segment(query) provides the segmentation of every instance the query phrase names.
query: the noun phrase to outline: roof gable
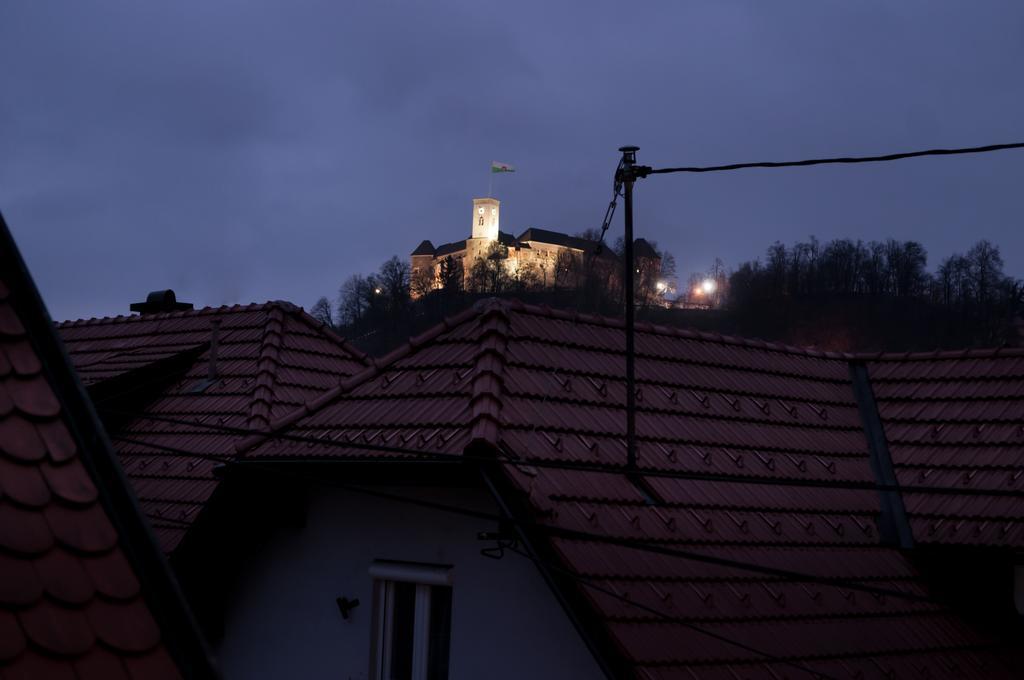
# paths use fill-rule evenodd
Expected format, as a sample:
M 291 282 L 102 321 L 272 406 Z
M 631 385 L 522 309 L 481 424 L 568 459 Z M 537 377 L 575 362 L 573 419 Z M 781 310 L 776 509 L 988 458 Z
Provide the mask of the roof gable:
M 423 240 L 411 254 L 412 256 L 427 255 L 434 255 L 435 249 L 430 240 Z
M 634 256 L 640 258 L 645 258 L 656 259 L 660 257 L 652 245 L 646 239 L 638 238 L 634 242 Z
M 670 679 L 698 668 L 700 677 L 792 675 L 794 666 L 834 677 L 892 671 L 897 677 L 926 670 L 933 677 L 952 677 L 954 668 L 994 677 L 1011 677 L 985 649 L 994 642 L 932 599 L 914 563 L 879 539 L 879 499 L 850 375 L 850 355 L 816 352 L 767 343 L 637 324 L 638 459 L 647 490 L 621 472 L 625 460 L 623 327 L 622 322 L 492 300 L 415 339 L 369 369 L 271 426 L 286 438 L 258 434 L 239 445 L 253 459 L 396 458 L 404 454 L 362 448 L 382 447 L 457 456 L 482 444 L 500 459 L 509 492 L 521 499 L 533 521 L 565 534 L 547 540 L 562 566 L 578 580 L 591 614 L 610 635 L 624 664 L 641 677 Z M 728 566 L 731 561 L 808 574 L 804 583 Z M 911 599 L 860 594 L 845 582 L 880 584 Z M 707 561 L 640 550 L 620 542 L 683 549 Z
M 115 447 L 166 552 L 174 551 L 219 484 L 212 472 L 216 461 L 233 453 L 233 443 L 242 435 L 226 433 L 216 427 L 258 430 L 366 366 L 369 358 L 299 308 L 283 301 L 261 304 L 201 309 L 192 311 L 65 322 L 57 325 L 73 361 L 96 398 L 100 411 L 118 423 L 113 435 Z M 153 393 L 147 398 L 130 398 L 128 407 L 117 399 L 137 384 Z M 199 452 L 209 457 L 196 459 L 170 455 L 174 447 Z M 216 326 L 216 381 L 208 380 Z M 184 358 L 163 372 L 157 364 Z M 154 382 L 153 375 L 166 378 L 161 385 Z M 101 389 L 115 383 L 115 390 Z

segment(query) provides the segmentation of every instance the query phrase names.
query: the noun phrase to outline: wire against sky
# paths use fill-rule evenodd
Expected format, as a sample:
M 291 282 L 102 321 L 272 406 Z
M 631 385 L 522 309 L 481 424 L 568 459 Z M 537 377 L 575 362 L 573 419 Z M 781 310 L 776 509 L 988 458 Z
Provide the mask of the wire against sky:
M 821 158 L 795 161 L 771 161 L 738 163 L 725 165 L 654 168 L 643 166 L 637 166 L 637 177 L 645 177 L 652 174 L 687 173 L 699 173 L 736 170 L 751 168 L 773 168 L 798 167 L 831 164 L 849 164 L 883 162 L 930 156 L 941 156 L 983 153 L 1024 148 L 1024 142 L 1018 142 L 983 146 L 947 149 L 935 149 L 897 153 L 875 156 Z

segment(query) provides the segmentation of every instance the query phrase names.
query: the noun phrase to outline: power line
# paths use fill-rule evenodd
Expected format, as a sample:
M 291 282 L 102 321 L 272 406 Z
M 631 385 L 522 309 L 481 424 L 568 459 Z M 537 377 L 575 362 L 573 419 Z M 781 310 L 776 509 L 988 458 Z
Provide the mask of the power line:
M 699 553 L 667 545 L 650 543 L 603 534 L 560 527 L 460 507 L 367 488 L 293 470 L 276 463 L 244 459 L 226 461 L 227 465 L 240 469 L 252 469 L 326 485 L 370 496 L 471 517 L 499 522 L 506 521 L 558 538 L 607 544 L 654 554 L 760 574 L 783 580 L 813 583 L 865 592 L 878 597 L 890 596 L 911 601 L 935 604 L 930 598 L 888 588 L 868 585 L 858 581 L 837 577 L 824 577 L 802 572 L 766 566 L 749 562 Z M 141 445 L 173 452 L 185 456 L 203 457 L 203 455 L 168 446 L 135 441 Z M 491 459 L 490 463 L 501 463 Z
M 410 449 L 398 446 L 334 440 L 307 435 L 296 435 L 283 432 L 270 432 L 170 417 L 104 409 L 108 413 L 141 419 L 198 427 L 243 436 L 262 435 L 269 441 L 276 440 L 314 444 L 334 448 L 398 454 L 425 460 L 495 462 L 539 468 L 606 474 L 629 474 L 641 477 L 742 484 L 746 485 L 874 491 L 893 491 L 907 493 L 930 493 L 938 495 L 977 497 L 1007 497 L 1024 499 L 1024 490 L 1002 489 L 970 489 L 959 487 L 940 487 L 920 485 L 887 484 L 872 482 L 764 477 L 754 475 L 690 472 L 679 470 L 663 470 L 655 468 L 639 468 L 631 470 L 622 466 L 535 458 L 497 458 L 485 455 Z M 132 440 L 121 434 L 113 434 L 113 438 L 150 446 L 150 442 Z M 223 462 L 233 462 L 237 458 L 223 457 Z M 208 458 L 215 454 L 196 454 Z
M 797 663 L 751 646 L 739 641 L 709 630 L 666 612 L 632 600 L 598 584 L 587 578 L 561 566 L 534 556 L 511 545 L 503 545 L 502 547 L 559 573 L 586 587 L 610 596 L 657 617 L 662 620 L 676 624 L 698 633 L 755 654 L 769 660 L 790 666 L 822 678 L 830 677 L 811 670 Z M 486 513 L 456 506 L 418 499 L 403 495 L 375 491 L 344 483 L 333 483 L 332 486 L 356 492 L 465 516 L 492 521 L 517 521 L 513 518 L 506 518 L 493 513 Z M 171 528 L 189 529 L 191 525 L 189 521 L 154 513 L 146 513 L 146 517 L 155 523 L 171 524 Z M 326 480 L 305 475 L 289 474 L 325 484 Z
M 532 555 L 511 545 L 504 548 L 537 564 L 557 572 L 583 586 L 623 602 L 667 622 L 682 626 L 695 632 L 757 655 L 771 661 L 797 669 L 824 680 L 835 680 L 834 677 L 811 669 L 797 662 L 764 651 L 697 625 L 680 617 L 669 614 L 661 610 L 636 601 L 602 586 L 587 578 L 560 566 Z
M 587 541 L 634 549 L 640 551 L 762 574 L 783 580 L 809 582 L 836 587 L 843 587 L 868 593 L 878 597 L 890 596 L 911 601 L 935 604 L 933 599 L 889 588 L 867 585 L 861 582 L 842 578 L 821 577 L 811 574 L 766 566 L 744 561 L 712 556 L 667 546 L 597 533 L 564 528 L 497 514 L 472 510 L 458 506 L 413 498 L 406 495 L 368 489 L 364 487 L 340 482 L 327 482 L 321 477 L 289 471 L 283 471 L 292 477 L 321 483 L 359 493 L 436 510 L 488 520 L 510 522 L 554 537 L 572 540 Z M 235 465 L 282 473 L 279 468 L 270 464 L 247 461 L 237 461 Z
M 638 178 L 654 174 L 683 173 L 700 173 L 737 170 L 751 168 L 774 168 L 810 166 L 828 164 L 849 164 L 893 161 L 919 157 L 986 153 L 998 151 L 1024 148 L 1024 142 L 962 148 L 944 149 L 935 149 L 897 153 L 875 156 L 822 158 L 793 161 L 769 162 L 749 162 L 724 165 L 654 168 L 639 165 L 636 169 Z
M 133 444 L 147 447 L 166 452 L 172 456 L 179 457 L 189 457 L 204 460 L 212 461 L 226 465 L 236 463 L 239 459 L 235 457 L 197 452 L 188 451 L 179 448 L 133 438 L 122 434 L 110 434 L 111 439 Z M 119 452 L 123 455 L 137 455 L 139 454 Z

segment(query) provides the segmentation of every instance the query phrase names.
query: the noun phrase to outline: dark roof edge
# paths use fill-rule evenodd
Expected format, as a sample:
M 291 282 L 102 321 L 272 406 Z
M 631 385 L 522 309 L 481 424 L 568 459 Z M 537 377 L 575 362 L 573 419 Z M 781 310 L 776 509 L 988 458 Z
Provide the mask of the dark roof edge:
M 985 348 L 968 348 L 952 350 L 940 350 L 917 352 L 890 352 L 856 353 L 852 356 L 857 360 L 866 362 L 887 361 L 914 361 L 953 360 L 973 358 L 1024 357 L 1024 347 L 1001 346 Z
M 649 241 L 644 238 L 634 238 L 634 256 L 642 258 L 658 258 L 660 257 Z
M 877 484 L 886 489 L 879 489 L 880 511 L 879 527 L 882 540 L 890 545 L 906 550 L 913 548 L 914 540 L 888 446 L 888 441 L 874 395 L 866 365 L 860 361 L 850 361 L 849 366 L 852 387 L 868 449 L 870 467 Z
M 210 650 L 164 557 L 130 487 L 85 389 L 74 370 L 58 333 L 2 215 L 0 213 L 0 265 L 18 290 L 12 290 L 11 302 L 25 325 L 28 337 L 40 359 L 42 370 L 58 399 L 82 461 L 97 489 L 103 507 L 118 534 L 120 545 L 140 582 L 145 600 L 161 630 L 161 640 L 185 678 L 203 680 L 220 678 Z
M 673 327 L 638 321 L 635 325 L 636 332 L 699 340 L 714 343 L 740 346 L 768 351 L 813 358 L 849 361 L 855 357 L 849 353 L 819 350 L 766 341 L 685 328 Z M 557 319 L 591 324 L 605 327 L 625 329 L 625 320 L 621 318 L 602 316 L 557 309 L 542 305 L 529 304 L 514 300 L 497 300 L 498 304 L 505 305 L 516 311 L 544 316 Z
M 343 349 L 351 354 L 356 361 L 369 365 L 370 356 L 360 350 L 333 329 L 312 317 L 305 309 L 286 300 L 271 300 L 261 303 L 252 303 L 241 305 L 226 305 L 215 307 L 211 306 L 190 310 L 139 315 L 125 315 L 61 321 L 54 324 L 59 329 L 111 324 L 125 324 L 188 317 L 266 311 L 278 309 L 303 321 L 306 325 L 322 334 Z
M 535 536 L 524 528 L 530 524 L 524 520 L 524 511 L 520 504 L 515 502 L 503 483 L 496 481 L 482 465 L 479 469 L 485 486 L 498 506 L 502 515 L 508 518 L 527 554 L 533 557 L 532 561 L 573 626 L 578 633 L 597 664 L 609 680 L 631 676 L 626 660 L 618 656 L 613 656 L 616 645 L 605 627 L 595 622 L 597 617 L 581 591 L 577 588 L 572 587 L 566 578 L 560 578 L 547 564 L 555 559 L 554 552 L 541 536 Z M 493 452 L 499 453 L 497 447 L 489 446 Z
M 370 356 L 355 346 L 333 328 L 311 316 L 304 308 L 287 303 L 289 307 L 285 307 L 285 311 L 311 328 L 321 333 L 339 347 L 352 355 L 353 359 L 369 367 L 372 360 Z
M 434 255 L 435 251 L 436 250 L 431 241 L 427 240 L 423 240 L 411 254 L 411 256 L 428 255 Z
M 302 309 L 293 303 L 285 300 L 271 300 L 261 303 L 254 303 L 216 306 L 209 306 L 196 309 L 148 314 L 123 315 L 59 321 L 54 324 L 58 328 L 71 328 L 87 326 L 122 323 L 133 323 L 219 314 L 241 313 L 268 310 L 276 307 L 288 311 Z
M 487 298 L 434 326 L 378 359 L 371 359 L 371 364 L 366 370 L 342 380 L 339 384 L 271 423 L 268 431 L 254 434 L 238 442 L 235 449 L 237 453 L 245 453 L 278 431 L 332 402 L 340 396 L 376 376 L 390 365 L 414 352 L 443 333 L 471 319 L 497 309 L 502 309 L 615 328 L 624 328 L 625 320 L 554 309 L 546 306 L 530 305 L 514 299 Z M 637 322 L 637 331 L 748 347 L 813 358 L 849 361 L 853 355 L 837 352 L 827 352 L 717 334 Z
M 642 322 L 636 322 L 635 327 L 637 332 L 641 332 L 693 339 L 716 343 L 741 346 L 786 354 L 807 356 L 811 358 L 832 359 L 847 361 L 902 361 L 951 360 L 973 358 L 1024 357 L 1024 347 L 1005 346 L 989 348 L 890 353 L 838 352 L 791 345 L 758 339 Z M 624 319 L 576 312 L 552 308 L 547 306 L 524 303 L 518 300 L 501 299 L 496 302 L 518 311 L 602 326 L 625 329 Z

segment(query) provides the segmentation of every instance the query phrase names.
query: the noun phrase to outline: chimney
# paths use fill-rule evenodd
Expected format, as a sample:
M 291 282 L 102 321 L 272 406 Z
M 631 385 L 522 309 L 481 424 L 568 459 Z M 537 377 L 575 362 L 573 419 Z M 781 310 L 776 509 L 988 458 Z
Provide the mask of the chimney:
M 170 289 L 165 290 L 153 291 L 148 294 L 145 302 L 133 303 L 130 306 L 130 311 L 142 314 L 148 314 L 188 310 L 194 309 L 192 303 L 177 302 L 174 291 Z

